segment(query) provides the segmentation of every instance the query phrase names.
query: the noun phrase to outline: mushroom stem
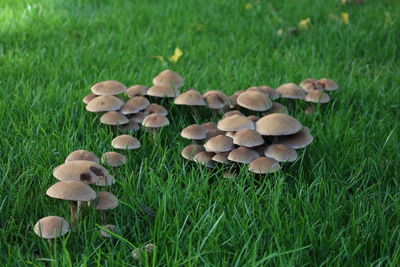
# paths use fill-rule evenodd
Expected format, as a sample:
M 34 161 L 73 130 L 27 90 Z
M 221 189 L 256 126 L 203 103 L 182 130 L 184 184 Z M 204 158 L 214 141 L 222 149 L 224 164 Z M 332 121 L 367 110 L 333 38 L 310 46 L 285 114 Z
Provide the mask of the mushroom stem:
M 77 201 L 70 201 L 70 206 L 71 222 L 71 226 L 74 227 L 77 221 L 77 212 L 78 208 Z
M 199 118 L 200 116 L 200 108 L 197 106 L 191 106 L 193 116 L 195 120 Z
M 292 113 L 292 115 L 295 111 L 296 107 L 296 103 L 294 99 L 289 99 L 288 102 L 288 108 Z
M 152 128 L 153 135 L 153 139 L 154 143 L 156 143 L 158 138 L 158 128 Z
M 101 213 L 101 219 L 104 223 L 106 220 L 106 215 L 104 211 L 99 212 Z

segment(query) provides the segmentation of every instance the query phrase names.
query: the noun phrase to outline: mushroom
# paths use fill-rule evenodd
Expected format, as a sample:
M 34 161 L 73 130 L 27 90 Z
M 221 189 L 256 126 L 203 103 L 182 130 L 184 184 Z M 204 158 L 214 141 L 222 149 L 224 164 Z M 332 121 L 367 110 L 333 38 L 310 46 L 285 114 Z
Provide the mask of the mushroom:
M 230 108 L 235 108 L 237 105 L 237 99 L 240 94 L 246 91 L 244 90 L 239 90 L 237 91 L 232 95 L 228 98 L 230 98 L 231 105 L 230 103 Z
M 105 81 L 94 84 L 91 88 L 92 93 L 102 96 L 108 96 L 117 95 L 122 93 L 126 91 L 127 87 L 123 84 L 117 81 L 113 80 L 107 80 L 109 81 Z
M 70 202 L 71 224 L 74 225 L 78 218 L 77 213 L 78 205 L 78 201 L 85 201 L 85 202 L 93 200 L 96 198 L 96 193 L 91 187 L 84 183 L 79 181 L 64 181 L 56 183 L 47 189 L 46 193 L 49 197 L 65 200 L 69 200 Z
M 101 116 L 100 118 L 100 122 L 103 124 L 112 126 L 123 125 L 129 123 L 129 119 L 120 113 L 116 111 L 109 111 Z
M 67 234 L 70 230 L 70 226 L 68 222 L 63 218 L 58 216 L 48 216 L 41 219 L 35 224 L 34 229 L 35 234 L 45 239 L 52 239 L 63 236 L 63 235 Z
M 147 86 L 143 85 L 133 85 L 126 90 L 125 94 L 128 98 L 132 98 L 136 96 L 142 96 L 146 95 L 149 88 Z
M 112 233 L 116 231 L 116 226 L 111 224 L 108 224 L 104 226 L 100 229 L 100 233 L 103 237 L 107 238 L 111 238 L 113 236 L 109 233 Z
M 222 134 L 219 135 L 211 138 L 204 144 L 204 147 L 207 152 L 215 152 L 213 153 L 226 152 L 230 151 L 235 148 L 234 147 L 232 138 L 230 138 Z
M 190 88 L 187 92 L 183 93 L 176 98 L 174 102 L 177 105 L 183 105 L 190 106 L 194 115 L 197 116 L 199 115 L 199 110 L 198 108 L 202 106 L 206 106 L 206 103 L 203 97 L 199 92 L 194 89 Z
M 254 173 L 259 174 L 263 174 L 272 173 L 278 171 L 280 168 L 279 162 L 273 159 L 265 157 L 259 157 L 251 162 L 249 165 L 249 170 Z
M 216 153 L 211 152 L 203 151 L 198 153 L 193 157 L 193 161 L 202 165 L 204 165 L 210 168 L 212 168 L 214 167 L 214 163 L 213 163 L 212 159 L 215 154 Z
M 204 147 L 200 145 L 194 144 L 193 144 L 186 146 L 182 151 L 181 153 L 182 157 L 183 157 L 188 160 L 192 161 L 194 156 L 198 153 L 201 152 L 205 151 Z
M 152 130 L 154 135 L 153 134 L 153 138 L 154 142 L 156 142 L 158 134 L 158 129 L 162 127 L 167 126 L 169 125 L 169 121 L 167 117 L 163 115 L 155 114 L 150 114 L 144 118 L 142 124 L 143 126 Z
M 145 97 L 143 96 L 137 96 L 130 98 L 127 102 L 127 104 L 129 104 L 133 106 L 139 111 L 146 109 L 150 104 L 149 100 Z
M 116 137 L 112 140 L 111 144 L 114 148 L 124 150 L 128 150 L 137 149 L 141 147 L 141 145 L 139 141 L 134 137 L 130 135 L 121 135 Z
M 228 164 L 229 165 L 233 163 L 228 159 L 228 154 L 229 156 L 230 151 L 228 152 L 224 152 L 216 153 L 212 158 L 213 161 L 224 164 Z
M 278 113 L 286 113 L 287 115 L 288 111 L 287 108 L 283 105 L 279 103 L 275 102 L 273 103 L 272 104 L 271 110 L 270 108 L 267 113 L 267 114 Z
M 266 148 L 264 153 L 266 157 L 274 159 L 279 162 L 292 162 L 296 160 L 298 156 L 297 152 L 291 147 L 287 145 L 281 144 L 272 144 Z
M 222 134 L 222 135 L 226 134 L 225 132 L 218 129 L 212 129 L 208 131 L 207 130 L 207 135 L 205 140 L 207 141 L 212 138 L 214 137 Z M 228 134 L 227 136 L 229 137 Z
M 117 152 L 114 152 L 110 151 L 105 153 L 104 153 L 102 157 L 102 162 L 108 164 L 109 166 L 116 167 L 120 166 L 126 163 L 127 160 L 125 156 Z
M 139 112 L 135 114 L 133 114 L 130 116 L 130 120 L 131 120 L 137 123 L 142 123 L 143 120 L 145 116 L 146 116 L 144 112 Z
M 234 115 L 240 115 L 244 116 L 243 113 L 242 113 L 238 110 L 230 110 L 232 111 L 228 111 L 224 113 L 223 118 L 224 118 Z
M 184 84 L 184 78 L 178 73 L 174 71 L 167 69 L 158 74 L 153 80 L 153 84 L 155 85 L 168 86 L 172 87 L 177 93 L 176 95 L 179 95 L 179 90 Z
M 233 143 L 239 146 L 250 147 L 255 147 L 264 144 L 264 140 L 260 134 L 254 130 L 250 129 L 243 129 L 236 132 L 236 133 L 233 137 Z
M 307 78 L 309 79 L 306 79 L 300 83 L 300 87 L 306 92 L 308 93 L 317 90 L 323 90 L 322 84 L 317 80 L 311 78 Z
M 97 163 L 99 163 L 99 158 L 93 153 L 89 151 L 83 150 L 77 150 L 72 152 L 66 157 L 65 162 L 66 163 L 67 163 L 71 161 L 82 160 L 91 161 Z
M 85 183 L 90 184 L 96 183 L 100 180 L 105 176 L 109 175 L 108 170 L 102 166 L 94 162 L 85 160 L 74 160 L 60 165 L 55 168 L 53 172 L 54 177 L 61 181 L 69 181 L 69 180 L 85 182 Z
M 158 98 L 174 98 L 180 94 L 170 86 L 168 85 L 153 85 L 155 86 L 150 87 L 148 91 L 147 90 L 147 95 L 150 96 Z
M 208 107 L 213 110 L 212 116 L 212 120 L 214 120 L 218 114 L 218 111 L 222 111 L 223 108 L 230 105 L 230 99 L 226 94 L 221 91 L 217 90 L 211 90 L 204 93 L 203 96 L 204 97 Z
M 187 127 L 182 130 L 181 135 L 182 137 L 189 140 L 193 140 L 195 142 L 199 140 L 203 140 L 206 139 L 207 135 L 207 132 L 201 125 L 193 124 Z
M 275 113 L 273 114 L 267 115 L 259 119 L 256 123 L 256 130 L 259 134 L 267 136 L 273 136 L 290 135 L 298 132 L 303 128 L 302 124 L 293 117 L 289 115 L 281 113 Z
M 301 88 L 297 85 L 293 83 L 287 83 L 278 87 L 276 90 L 281 96 L 281 98 L 284 98 L 289 99 L 289 108 L 293 110 L 295 109 L 295 104 L 294 99 L 299 99 L 304 100 L 305 96 L 305 93 L 302 88 Z
M 255 151 L 251 149 L 244 147 L 240 147 L 230 151 L 230 152 L 228 156 L 228 160 L 239 163 L 242 163 L 247 164 L 253 161 L 254 159 L 259 158 L 259 154 Z
M 102 211 L 109 210 L 116 208 L 119 204 L 118 199 L 112 193 L 103 191 L 99 192 L 96 199 L 90 202 L 89 201 L 89 206 L 94 209 L 97 210 L 101 211 L 101 216 L 104 221 L 105 219 L 105 215 Z
M 224 118 L 218 122 L 218 129 L 225 131 L 238 131 L 244 129 L 253 129 L 255 128 L 254 124 L 251 120 L 244 116 L 240 115 L 233 115 L 228 117 Z
M 271 100 L 275 100 L 280 98 L 280 93 L 275 90 L 271 87 L 266 85 L 261 85 L 263 86 L 258 86 L 262 91 L 266 92 Z
M 325 78 L 323 78 L 318 81 L 322 86 L 325 91 L 331 91 L 338 90 L 339 88 L 338 84 L 332 80 Z
M 98 96 L 91 101 L 87 104 L 86 109 L 90 112 L 103 112 L 119 110 L 123 105 L 124 103 L 122 100 L 117 97 L 113 96 Z
M 155 103 L 151 104 L 145 109 L 144 113 L 145 115 L 156 114 L 166 116 L 168 115 L 168 112 L 166 108 L 158 104 L 153 104 Z
M 135 120 L 131 118 L 128 123 L 123 126 L 122 125 L 122 130 L 125 132 L 131 132 L 131 131 L 135 132 L 140 130 L 140 125 Z
M 306 95 L 305 100 L 306 102 L 319 103 L 328 103 L 330 100 L 330 98 L 328 94 L 322 91 L 316 90 L 310 92 Z
M 97 97 L 99 96 L 97 95 L 92 93 L 90 94 L 85 96 L 83 99 L 84 104 L 87 104 L 92 100 Z
M 257 90 L 247 90 L 247 91 L 239 95 L 236 101 L 238 105 L 249 110 L 254 111 L 258 111 L 260 112 L 265 111 L 271 108 L 272 104 L 272 103 L 267 93 L 263 93 Z
M 295 149 L 298 149 L 303 148 L 310 144 L 313 140 L 313 137 L 310 132 L 310 129 L 306 127 L 305 126 L 302 130 L 296 133 L 291 135 L 283 136 L 278 137 L 275 143 L 285 144 L 286 145 L 290 146 Z
M 217 123 L 213 122 L 206 122 L 208 123 L 204 123 L 201 125 L 208 133 L 210 130 L 214 130 L 217 129 Z

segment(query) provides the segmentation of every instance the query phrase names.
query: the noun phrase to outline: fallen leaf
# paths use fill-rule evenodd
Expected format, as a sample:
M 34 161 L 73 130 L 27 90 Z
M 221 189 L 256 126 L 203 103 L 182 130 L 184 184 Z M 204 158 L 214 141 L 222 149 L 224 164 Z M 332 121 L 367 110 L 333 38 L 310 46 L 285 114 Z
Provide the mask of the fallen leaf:
M 170 61 L 175 63 L 179 61 L 179 59 L 183 56 L 183 52 L 180 48 L 176 47 L 178 48 L 175 48 L 175 50 L 174 54 L 170 57 Z
M 349 14 L 345 12 L 344 12 L 342 13 L 341 14 L 342 22 L 345 24 L 349 24 Z
M 306 30 L 310 27 L 311 23 L 311 22 L 310 18 L 306 18 L 306 19 L 301 20 L 298 25 L 300 29 Z

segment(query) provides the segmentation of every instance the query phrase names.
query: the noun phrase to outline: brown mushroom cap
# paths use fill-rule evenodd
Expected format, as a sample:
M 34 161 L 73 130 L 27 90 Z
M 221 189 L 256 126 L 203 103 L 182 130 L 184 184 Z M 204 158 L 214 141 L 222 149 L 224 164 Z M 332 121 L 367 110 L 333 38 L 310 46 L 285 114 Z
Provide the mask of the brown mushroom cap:
M 51 239 L 59 237 L 64 235 L 70 231 L 70 227 L 68 222 L 63 218 L 58 216 L 48 216 L 41 219 L 35 224 L 34 229 L 35 234 L 43 238 L 47 239 Z
M 292 162 L 296 160 L 298 156 L 297 152 L 291 147 L 287 145 L 281 144 L 272 144 L 265 149 L 265 156 L 276 160 L 279 162 Z
M 323 89 L 327 91 L 331 91 L 339 89 L 339 87 L 337 83 L 332 80 L 325 78 L 323 78 L 318 81 L 321 85 L 322 85 Z
M 330 98 L 328 94 L 322 91 L 316 90 L 310 92 L 306 95 L 305 100 L 306 102 L 321 103 L 328 103 L 330 100 Z
M 233 138 L 233 143 L 240 146 L 249 147 L 253 147 L 258 146 L 264 144 L 264 140 L 260 134 L 254 130 L 250 129 L 243 129 L 237 132 L 236 132 Z
M 236 100 L 238 105 L 247 109 L 255 111 L 265 111 L 269 109 L 272 105 L 272 103 L 268 96 L 266 94 L 256 90 L 251 90 L 243 93 L 238 96 L 237 100 Z
M 92 93 L 96 94 L 97 95 L 108 96 L 121 94 L 127 90 L 126 86 L 120 82 L 113 80 L 107 80 L 109 81 L 105 81 L 94 84 L 91 88 Z
M 142 96 L 146 95 L 149 88 L 147 86 L 143 85 L 133 85 L 127 89 L 125 93 L 128 98 L 132 98 L 136 96 Z
M 271 109 L 269 110 L 268 111 L 269 114 L 276 113 L 286 113 L 287 115 L 288 111 L 287 108 L 283 105 L 279 103 L 275 102 L 273 102 L 272 105 Z
M 225 131 L 237 131 L 248 128 L 249 129 L 254 129 L 255 127 L 254 123 L 251 120 L 244 116 L 238 115 L 234 115 L 224 118 L 218 122 L 218 129 Z
M 223 116 L 223 118 L 224 118 L 234 115 L 240 115 L 244 116 L 245 115 L 238 110 L 230 110 L 232 111 L 225 112 Z
M 117 152 L 114 152 L 110 151 L 105 153 L 104 153 L 102 157 L 102 162 L 108 164 L 109 166 L 116 167 L 120 166 L 126 163 L 127 160 L 125 156 Z
M 197 91 L 193 89 L 189 89 L 187 92 L 183 93 L 176 98 L 174 102 L 177 105 L 200 106 L 204 106 L 207 104 L 206 103 L 202 95 Z
M 120 113 L 116 111 L 110 111 L 104 114 L 100 117 L 100 121 L 102 124 L 115 126 L 116 125 L 120 125 L 127 124 L 129 121 L 129 119 Z
M 281 96 L 281 98 L 298 99 L 304 99 L 305 97 L 305 93 L 302 88 L 293 83 L 287 83 L 278 87 L 276 90 Z
M 243 163 L 246 164 L 251 162 L 255 159 L 259 157 L 259 154 L 255 151 L 251 149 L 244 147 L 240 147 L 230 151 L 230 152 L 228 156 L 228 160 L 239 163 Z
M 65 163 L 67 163 L 71 161 L 82 160 L 90 161 L 92 162 L 99 163 L 99 158 L 93 153 L 89 151 L 83 150 L 77 150 L 70 153 L 65 160 Z
M 208 130 L 207 133 L 206 140 L 208 140 L 221 134 L 225 134 L 225 132 L 218 129 L 210 129 L 212 130 Z
M 304 80 L 300 83 L 300 87 L 307 93 L 315 90 L 323 90 L 323 88 L 321 84 L 317 80 L 310 78 Z
M 121 108 L 124 103 L 122 100 L 117 97 L 113 96 L 98 96 L 88 103 L 86 107 L 86 110 L 90 112 L 105 112 L 109 111 L 118 110 Z
M 193 140 L 202 140 L 206 138 L 207 136 L 207 132 L 201 125 L 193 124 L 183 129 L 181 133 L 181 136 L 186 139 Z
M 100 210 L 108 210 L 116 208 L 119 204 L 119 203 L 116 197 L 112 193 L 103 191 L 104 192 L 99 192 L 97 198 L 93 201 L 91 201 L 90 205 L 93 209 Z
M 228 156 L 230 152 L 219 152 L 221 153 L 216 153 L 212 158 L 213 161 L 224 164 L 232 164 L 232 162 L 228 160 Z
M 90 94 L 85 96 L 83 99 L 84 104 L 87 104 L 92 100 L 97 97 L 99 96 L 97 95 L 96 95 L 92 93 Z
M 255 123 L 256 122 L 260 119 L 258 116 L 254 115 L 251 115 L 246 117 L 248 118 Z
M 135 132 L 140 130 L 140 126 L 135 120 L 131 118 L 129 121 L 129 123 L 123 126 L 122 125 L 122 129 L 124 132 L 128 132 L 132 131 Z
M 143 120 L 145 116 L 146 116 L 144 112 L 137 112 L 139 113 L 132 114 L 130 117 L 130 119 L 138 123 L 142 123 Z
M 121 108 L 119 111 L 121 114 L 126 115 L 135 114 L 139 112 L 141 110 L 138 107 L 130 103 L 125 103 Z
M 285 144 L 286 145 L 290 146 L 295 149 L 298 149 L 303 148 L 310 144 L 313 140 L 313 137 L 310 132 L 310 128 L 305 127 L 300 131 L 292 135 L 283 136 L 279 137 L 277 143 Z
M 143 119 L 142 124 L 144 127 L 149 128 L 158 128 L 162 127 L 167 126 L 169 125 L 169 121 L 168 118 L 163 115 L 155 114 L 150 114 Z
M 188 160 L 193 160 L 193 158 L 197 153 L 205 151 L 204 147 L 200 145 L 194 144 L 190 145 L 189 145 L 184 148 L 181 153 L 182 157 L 183 157 Z
M 208 133 L 208 131 L 217 129 L 217 123 L 213 122 L 206 122 L 208 123 L 204 123 L 201 125 Z
M 96 198 L 96 193 L 91 187 L 84 183 L 79 181 L 62 181 L 58 182 L 47 189 L 46 194 L 50 197 L 64 200 L 77 201 L 88 201 L 92 200 Z
M 141 146 L 140 142 L 134 137 L 130 135 L 121 135 L 114 138 L 111 143 L 114 148 L 119 149 L 127 150 L 140 148 Z
M 108 225 L 103 226 L 104 229 L 110 232 L 115 232 L 116 230 L 116 226 L 111 224 L 106 224 Z M 112 237 L 111 234 L 110 234 L 102 229 L 100 229 L 100 233 L 103 237 L 107 238 L 111 238 Z
M 86 183 L 90 184 L 98 182 L 101 177 L 109 174 L 108 170 L 102 166 L 94 162 L 85 160 L 74 160 L 60 165 L 55 168 L 53 172 L 54 177 L 61 181 L 67 181 L 71 180 L 78 181 L 83 181 Z M 91 177 L 88 179 L 82 180 L 81 174 L 86 174 Z
M 303 127 L 301 123 L 291 116 L 286 114 L 280 113 L 272 113 L 274 114 L 267 115 L 263 117 L 256 122 L 256 131 L 262 135 L 271 136 L 290 135 L 299 132 Z
M 215 154 L 215 153 L 204 151 L 198 153 L 193 157 L 193 161 L 202 165 L 204 165 L 210 168 L 213 168 L 214 166 L 214 161 L 213 163 L 212 158 Z
M 231 150 L 234 149 L 233 141 L 232 138 L 230 138 L 222 134 L 219 135 L 211 138 L 204 144 L 204 148 L 209 152 L 216 152 L 214 153 L 222 152 L 226 152 Z
M 134 106 L 139 111 L 140 111 L 147 108 L 150 104 L 149 100 L 146 97 L 142 96 L 137 96 L 130 98 L 127 102 L 127 104 L 130 104 Z
M 165 97 L 174 98 L 180 94 L 171 87 L 172 86 L 164 85 L 155 85 L 151 87 L 150 87 L 148 91 L 147 90 L 147 95 L 155 97 L 163 98 Z
M 273 159 L 265 157 L 261 157 L 252 161 L 249 165 L 249 170 L 254 173 L 260 174 L 264 174 L 271 173 L 278 171 L 280 168 L 279 162 Z
M 144 113 L 147 115 L 153 114 L 157 114 L 167 116 L 168 112 L 166 108 L 158 104 L 151 104 L 145 109 Z
M 184 78 L 178 73 L 174 71 L 167 69 L 158 74 L 153 80 L 153 84 L 156 85 L 160 85 L 173 87 L 173 88 L 177 89 L 181 88 L 184 84 Z
M 262 86 L 258 86 L 258 88 L 259 88 L 267 93 L 269 97 L 271 100 L 275 100 L 280 98 L 280 93 L 275 90 L 272 87 L 264 85 Z
M 211 90 L 204 93 L 203 96 L 204 97 L 208 107 L 211 109 L 221 109 L 227 105 L 230 105 L 230 99 L 226 94 L 221 91 L 217 90 Z

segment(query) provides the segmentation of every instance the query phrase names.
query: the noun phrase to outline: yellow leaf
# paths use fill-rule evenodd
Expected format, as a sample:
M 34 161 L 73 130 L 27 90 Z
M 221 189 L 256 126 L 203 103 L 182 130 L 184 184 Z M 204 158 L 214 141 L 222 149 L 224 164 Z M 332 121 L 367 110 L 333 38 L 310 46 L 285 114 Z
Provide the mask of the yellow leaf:
M 151 56 L 151 58 L 157 59 L 161 61 L 162 62 L 164 62 L 165 61 L 163 57 L 161 56 Z
M 301 20 L 298 25 L 300 29 L 307 30 L 311 24 L 311 22 L 310 18 L 306 18 L 306 19 Z
M 342 14 L 341 12 L 342 22 L 345 24 L 349 24 L 349 14 L 345 12 L 343 12 Z
M 349 1 L 350 0 L 341 0 L 342 4 L 347 4 Z
M 170 61 L 175 63 L 179 61 L 179 59 L 183 56 L 183 52 L 180 48 L 176 47 L 178 48 L 175 48 L 175 50 L 174 54 L 170 57 Z
M 250 3 L 246 3 L 244 7 L 245 10 L 249 10 L 253 8 L 253 4 Z

